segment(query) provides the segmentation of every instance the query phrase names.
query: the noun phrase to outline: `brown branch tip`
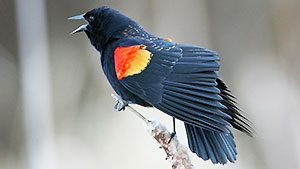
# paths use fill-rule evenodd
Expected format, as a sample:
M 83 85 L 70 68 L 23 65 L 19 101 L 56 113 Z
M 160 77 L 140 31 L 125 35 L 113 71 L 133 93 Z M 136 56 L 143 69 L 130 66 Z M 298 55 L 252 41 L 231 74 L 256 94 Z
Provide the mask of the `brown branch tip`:
M 174 136 L 170 142 L 171 136 L 171 135 L 164 125 L 157 121 L 150 121 L 147 123 L 147 127 L 149 132 L 156 141 L 160 144 L 160 148 L 163 148 L 167 155 L 166 160 L 168 160 L 172 167 L 172 169 L 192 169 L 193 167 L 188 153 L 188 149 L 178 141 L 177 136 Z

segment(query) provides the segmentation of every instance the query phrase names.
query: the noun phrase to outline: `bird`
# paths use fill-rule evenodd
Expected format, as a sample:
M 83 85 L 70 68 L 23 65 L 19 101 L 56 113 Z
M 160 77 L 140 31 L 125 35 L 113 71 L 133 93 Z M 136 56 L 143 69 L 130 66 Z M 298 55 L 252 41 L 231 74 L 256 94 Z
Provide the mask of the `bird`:
M 234 128 L 250 136 L 254 135 L 251 121 L 245 116 L 237 105 L 236 99 L 218 74 L 220 66 L 220 57 L 217 52 L 200 46 L 173 42 L 170 38 L 162 38 L 148 32 L 138 23 L 134 20 L 114 9 L 107 6 L 101 6 L 79 15 L 68 18 L 71 20 L 84 20 L 86 23 L 74 30 L 71 34 L 82 32 L 86 34 L 90 42 L 100 54 L 101 65 L 104 73 L 108 81 L 116 93 L 120 98 L 117 102 L 115 108 L 119 111 L 124 110 L 128 104 L 135 104 L 147 107 L 152 107 L 157 109 L 173 118 L 174 131 L 172 135 L 176 134 L 175 125 L 175 119 L 179 120 L 184 122 L 189 147 L 191 151 L 204 160 L 209 160 L 214 164 L 226 164 L 228 161 L 234 163 L 237 158 L 237 151 L 232 130 Z

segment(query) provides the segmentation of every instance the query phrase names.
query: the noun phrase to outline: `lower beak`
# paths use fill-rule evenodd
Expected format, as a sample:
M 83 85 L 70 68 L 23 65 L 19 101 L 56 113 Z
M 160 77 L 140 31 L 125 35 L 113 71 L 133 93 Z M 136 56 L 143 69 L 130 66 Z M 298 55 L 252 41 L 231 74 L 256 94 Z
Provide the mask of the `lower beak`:
M 71 34 L 73 34 L 87 30 L 87 28 L 88 24 L 86 24 L 79 26 L 79 27 L 70 33 Z M 79 20 L 86 19 L 84 17 L 85 13 L 80 15 L 69 17 L 68 20 Z
M 70 33 L 71 34 L 73 34 L 81 32 L 87 30 L 87 28 L 85 28 L 89 25 L 87 24 L 86 24 L 79 26 L 79 27 Z

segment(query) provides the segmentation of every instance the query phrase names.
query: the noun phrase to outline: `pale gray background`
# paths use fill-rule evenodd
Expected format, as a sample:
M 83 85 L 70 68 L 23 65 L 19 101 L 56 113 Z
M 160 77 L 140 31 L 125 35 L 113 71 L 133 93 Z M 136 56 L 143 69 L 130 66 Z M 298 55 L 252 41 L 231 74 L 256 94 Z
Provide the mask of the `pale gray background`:
M 119 10 L 138 21 L 149 31 L 162 37 L 171 37 L 174 41 L 199 45 L 218 51 L 221 56 L 222 65 L 220 74 L 237 97 L 240 105 L 256 125 L 257 133 L 253 139 L 235 132 L 239 155 L 236 163 L 223 166 L 212 164 L 192 155 L 195 168 L 267 169 L 300 168 L 300 112 L 299 108 L 300 100 L 300 56 L 300 0 L 197 0 L 182 1 L 168 0 L 146 0 L 110 1 L 88 0 L 82 1 L 60 0 L 48 0 L 43 4 L 43 0 L 0 0 L 0 169 L 43 169 L 47 168 L 68 169 L 118 169 L 122 168 L 139 169 L 170 168 L 164 153 L 146 132 L 143 122 L 127 111 L 118 113 L 113 110 L 114 101 L 110 96 L 112 91 L 102 72 L 99 62 L 99 55 L 89 43 L 84 34 L 68 35 L 71 31 L 82 23 L 67 21 L 68 17 L 102 5 L 108 5 Z M 155 110 L 136 107 L 149 118 L 159 120 L 171 128 L 171 118 Z M 186 140 L 183 125 L 178 124 L 178 137 L 186 145 Z M 39 58 L 30 60 L 31 57 Z

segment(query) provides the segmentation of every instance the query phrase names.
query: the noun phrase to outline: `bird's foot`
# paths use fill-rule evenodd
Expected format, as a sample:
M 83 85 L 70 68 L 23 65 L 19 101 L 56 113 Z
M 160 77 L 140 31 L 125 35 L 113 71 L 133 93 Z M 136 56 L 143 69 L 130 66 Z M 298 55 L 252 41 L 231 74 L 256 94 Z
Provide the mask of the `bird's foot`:
M 117 103 L 115 104 L 114 109 L 118 111 L 125 110 L 125 107 L 128 106 L 128 102 L 124 100 L 118 95 L 114 95 L 115 100 L 116 98 Z
M 170 143 L 175 136 L 176 136 L 176 132 L 172 132 L 171 134 L 170 141 L 169 139 L 168 144 L 170 144 Z

